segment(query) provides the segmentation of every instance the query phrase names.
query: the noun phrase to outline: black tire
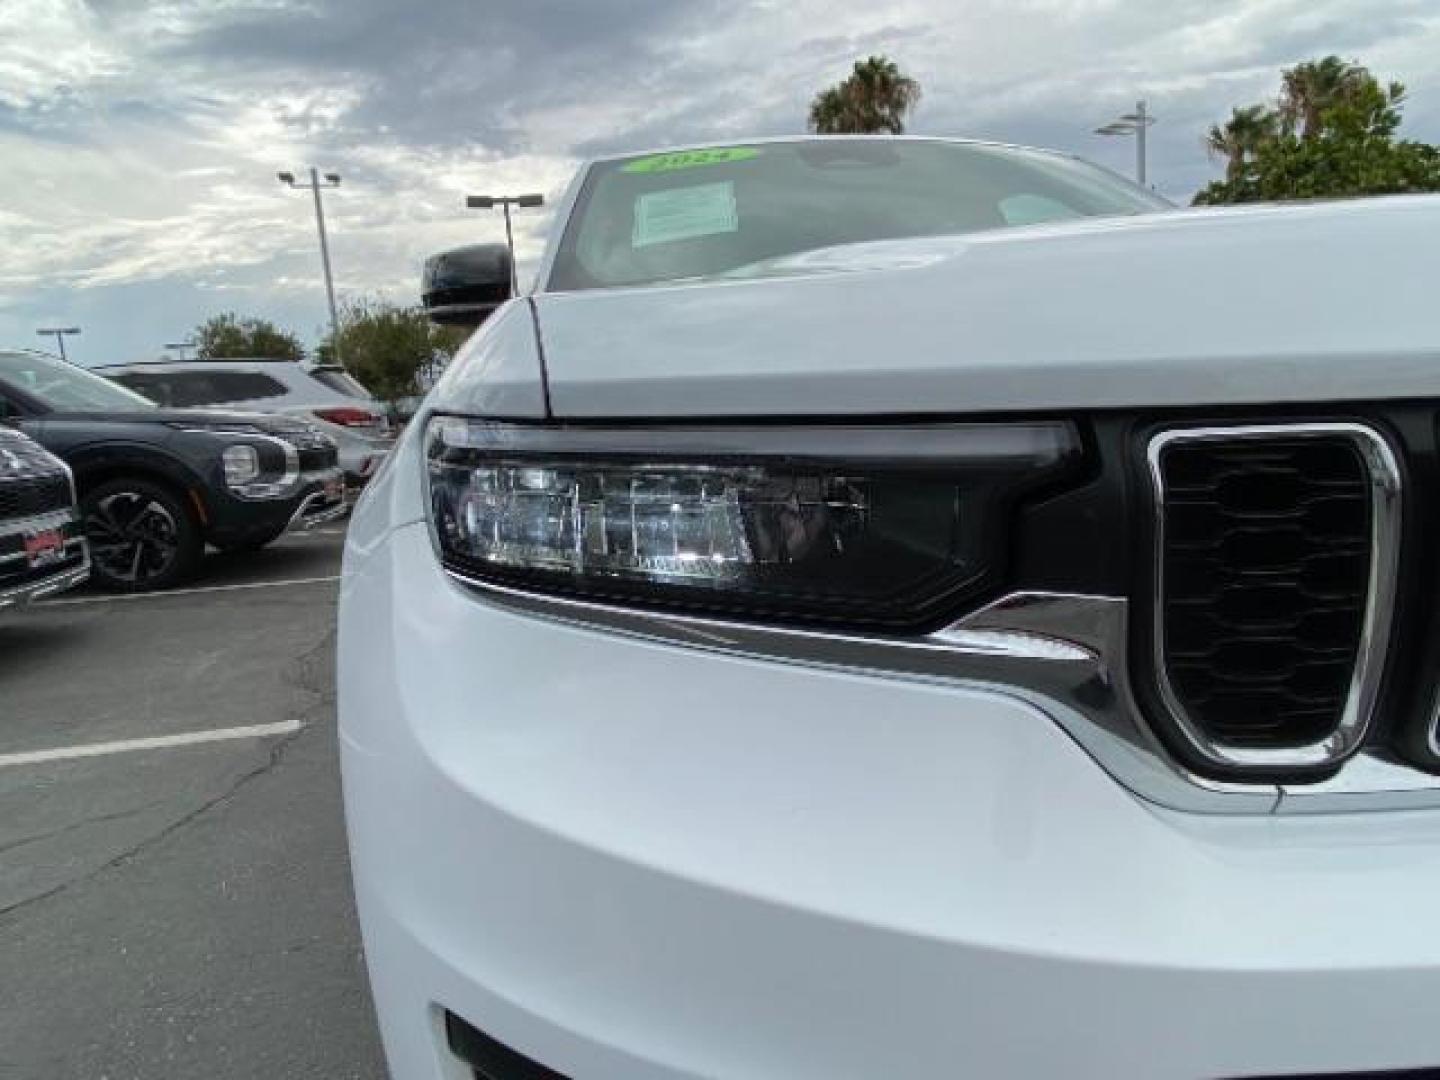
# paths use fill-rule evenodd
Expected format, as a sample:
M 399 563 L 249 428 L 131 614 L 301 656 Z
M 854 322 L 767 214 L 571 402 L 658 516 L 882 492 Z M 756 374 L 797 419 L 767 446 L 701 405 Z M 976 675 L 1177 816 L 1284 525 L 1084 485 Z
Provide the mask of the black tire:
M 236 553 L 255 552 L 273 542 L 286 532 L 288 525 L 287 521 L 276 528 L 235 541 L 218 542 L 212 540 L 212 545 L 222 552 L 229 553 Z
M 91 551 L 93 584 L 106 591 L 126 593 L 147 592 L 172 587 L 194 573 L 203 552 L 203 538 L 199 521 L 183 494 L 166 485 L 143 477 L 121 477 L 101 484 L 87 491 L 80 500 L 81 514 Z

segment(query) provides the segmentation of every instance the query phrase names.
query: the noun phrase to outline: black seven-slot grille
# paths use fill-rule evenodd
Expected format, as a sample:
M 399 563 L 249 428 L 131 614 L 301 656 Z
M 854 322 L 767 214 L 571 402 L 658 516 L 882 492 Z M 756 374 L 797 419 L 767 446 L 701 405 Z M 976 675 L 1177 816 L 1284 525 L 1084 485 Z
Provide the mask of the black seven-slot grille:
M 1167 433 L 1152 445 L 1151 463 L 1158 494 L 1156 657 L 1163 699 L 1189 750 L 1218 766 L 1322 766 L 1344 756 L 1364 732 L 1377 664 L 1372 566 L 1382 553 L 1376 550 L 1376 453 L 1384 444 L 1368 430 L 1339 424 L 1308 427 L 1180 430 Z
M 1344 709 L 1364 618 L 1368 589 L 1370 510 L 1364 463 L 1348 440 L 1274 439 L 1235 443 L 1192 443 L 1175 446 L 1166 455 L 1164 607 L 1167 672 L 1179 702 L 1216 740 L 1230 745 L 1291 746 L 1316 742 L 1334 729 Z

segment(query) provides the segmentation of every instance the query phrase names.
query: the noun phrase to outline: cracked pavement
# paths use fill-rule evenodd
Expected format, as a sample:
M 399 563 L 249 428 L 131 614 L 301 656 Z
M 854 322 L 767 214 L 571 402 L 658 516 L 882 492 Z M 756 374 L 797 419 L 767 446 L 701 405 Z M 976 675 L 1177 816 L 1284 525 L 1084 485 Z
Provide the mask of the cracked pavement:
M 341 819 L 333 711 L 334 582 L 41 607 L 0 620 L 0 755 L 288 720 L 302 723 L 296 733 L 0 768 L 0 1079 L 147 1080 L 159 1078 L 381 1078 L 385 1075 L 360 952 Z M 320 577 L 337 574 L 341 537 L 332 533 L 286 538 L 260 554 L 209 558 L 201 586 Z

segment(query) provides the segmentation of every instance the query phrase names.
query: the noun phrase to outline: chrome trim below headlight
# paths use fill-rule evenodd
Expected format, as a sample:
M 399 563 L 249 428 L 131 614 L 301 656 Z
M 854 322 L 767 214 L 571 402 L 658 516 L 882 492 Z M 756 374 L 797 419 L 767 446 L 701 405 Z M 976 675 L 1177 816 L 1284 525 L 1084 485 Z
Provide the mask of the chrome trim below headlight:
M 1216 784 L 1188 774 L 1172 763 L 1151 734 L 1139 724 L 1126 673 L 1127 603 L 1114 597 L 1046 593 L 1017 593 L 1003 598 L 931 634 L 911 637 L 835 633 L 670 614 L 598 604 L 496 586 L 448 571 L 450 578 L 492 603 L 519 613 L 650 640 L 759 659 L 953 685 L 974 686 L 1024 699 L 1046 712 L 1117 780 L 1143 799 L 1176 809 L 1212 813 L 1269 813 L 1280 799 L 1277 787 Z
M 1117 597 L 1041 592 L 1011 593 L 931 634 L 909 637 L 838 633 L 682 615 L 609 605 L 503 587 L 446 571 L 456 586 L 515 613 L 676 646 L 762 660 L 947 685 L 972 687 L 1020 698 L 1047 714 L 1116 781 L 1145 801 L 1180 811 L 1214 814 L 1255 814 L 1395 808 L 1440 807 L 1440 777 L 1359 754 L 1354 760 L 1356 783 L 1317 785 L 1313 798 L 1305 787 L 1218 782 L 1195 775 L 1176 763 L 1143 721 L 1130 684 L 1127 661 L 1128 603 Z

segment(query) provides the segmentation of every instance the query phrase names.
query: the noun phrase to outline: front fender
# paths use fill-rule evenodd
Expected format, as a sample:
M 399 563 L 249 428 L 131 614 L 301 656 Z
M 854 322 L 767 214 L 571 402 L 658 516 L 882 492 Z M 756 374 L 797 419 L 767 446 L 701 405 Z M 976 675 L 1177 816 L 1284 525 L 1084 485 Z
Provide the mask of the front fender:
M 112 478 L 124 475 L 147 475 L 164 480 L 184 490 L 196 492 L 208 504 L 211 480 L 199 468 L 167 450 L 157 446 L 123 440 L 106 440 L 71 448 L 63 455 L 75 473 L 77 487 L 80 492 Z

